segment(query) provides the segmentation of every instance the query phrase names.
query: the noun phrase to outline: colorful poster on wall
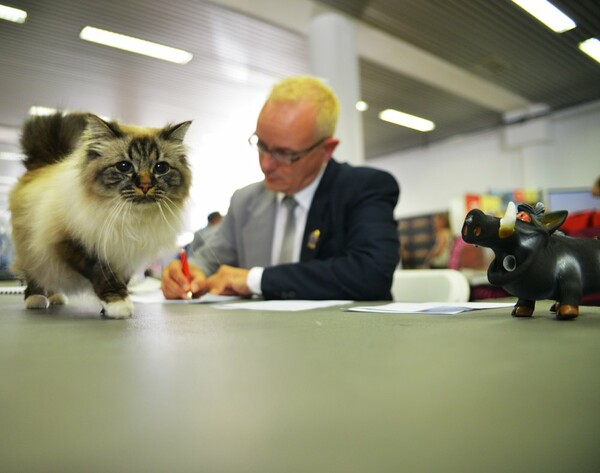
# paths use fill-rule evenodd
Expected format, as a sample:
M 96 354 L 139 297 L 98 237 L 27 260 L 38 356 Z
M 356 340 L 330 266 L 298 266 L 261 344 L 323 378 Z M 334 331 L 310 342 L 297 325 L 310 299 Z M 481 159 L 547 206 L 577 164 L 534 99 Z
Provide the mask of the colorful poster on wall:
M 480 207 L 481 196 L 478 194 L 466 194 L 465 199 L 465 204 L 466 212 L 464 213 L 468 213 L 469 211 Z
M 542 200 L 541 190 L 528 188 L 522 188 L 524 189 L 491 191 L 486 194 L 465 194 L 465 207 L 467 212 L 475 208 L 481 209 L 484 213 L 499 216 L 503 215 L 509 202 L 534 204 Z
M 540 191 L 536 189 L 516 189 L 513 194 L 513 201 L 516 202 L 523 203 L 534 204 L 542 200 L 541 198 Z
M 488 194 L 484 194 L 481 199 L 481 209 L 484 213 L 494 215 L 502 215 L 503 210 L 502 205 L 502 199 L 500 196 Z

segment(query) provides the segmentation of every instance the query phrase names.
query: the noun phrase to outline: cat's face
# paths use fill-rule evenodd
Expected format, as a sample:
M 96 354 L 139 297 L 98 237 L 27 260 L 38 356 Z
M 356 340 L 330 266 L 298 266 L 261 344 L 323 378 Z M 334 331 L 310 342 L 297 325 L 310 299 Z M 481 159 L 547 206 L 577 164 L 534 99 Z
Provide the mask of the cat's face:
M 106 122 L 91 114 L 88 119 L 88 125 L 83 134 L 82 143 L 86 151 L 86 158 L 81 171 L 85 186 L 95 195 L 102 198 L 121 200 L 137 204 L 163 203 L 168 207 L 172 204 L 180 205 L 188 196 L 191 183 L 191 171 L 188 164 L 183 139 L 191 122 L 185 122 L 160 129 L 141 128 Z

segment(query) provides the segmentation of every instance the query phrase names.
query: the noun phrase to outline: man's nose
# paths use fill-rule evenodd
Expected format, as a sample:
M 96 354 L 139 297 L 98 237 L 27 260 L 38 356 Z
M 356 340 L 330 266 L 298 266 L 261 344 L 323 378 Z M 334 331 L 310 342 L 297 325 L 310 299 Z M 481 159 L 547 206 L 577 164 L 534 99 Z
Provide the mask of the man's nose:
M 274 169 L 277 167 L 278 163 L 272 156 L 270 151 L 265 151 L 261 153 L 259 157 L 262 170 L 269 169 Z

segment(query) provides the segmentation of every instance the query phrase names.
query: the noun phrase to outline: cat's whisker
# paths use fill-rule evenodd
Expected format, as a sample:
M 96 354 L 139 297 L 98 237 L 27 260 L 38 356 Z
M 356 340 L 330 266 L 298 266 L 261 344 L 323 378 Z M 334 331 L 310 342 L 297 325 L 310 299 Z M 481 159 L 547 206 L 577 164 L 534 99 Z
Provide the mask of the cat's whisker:
M 133 201 L 127 201 L 124 213 L 122 220 L 123 228 L 123 232 L 127 234 L 130 239 L 139 243 L 145 246 L 146 242 L 140 236 L 136 235 L 133 228 L 129 225 L 125 226 L 125 222 L 128 222 L 132 220 L 131 214 L 135 205 Z
M 105 226 L 106 230 L 106 236 L 105 240 L 109 238 L 112 232 L 113 228 L 116 224 L 122 209 L 125 203 L 119 199 L 113 199 L 114 203 L 112 202 L 108 205 L 111 210 Z
M 109 251 L 115 243 L 111 238 L 114 235 L 122 235 L 126 230 L 129 234 L 129 227 L 125 226 L 128 209 L 131 205 L 131 201 L 122 200 L 118 196 L 110 202 L 115 202 L 115 204 L 111 211 L 109 219 L 109 224 L 106 228 L 105 234 L 103 236 L 104 243 L 103 252 L 104 252 L 103 259 L 107 261 L 109 258 Z M 116 278 L 117 276 L 109 264 L 110 275 Z M 120 231 L 114 232 L 114 229 L 120 225 Z M 104 274 L 104 267 L 102 267 L 103 272 Z
M 115 224 L 119 226 L 119 234 L 125 236 L 130 237 L 130 225 L 128 225 L 130 221 L 130 212 L 132 204 L 132 200 L 123 200 L 120 206 L 119 211 L 118 220 Z
M 174 217 L 177 219 L 181 218 L 180 217 L 179 214 L 178 214 L 171 209 L 170 205 L 172 205 L 174 207 L 178 206 L 177 205 L 172 199 L 165 195 L 164 198 L 165 203 L 167 207 L 167 208 L 173 216 Z
M 107 244 L 108 236 L 111 232 L 112 226 L 112 222 L 114 219 L 115 208 L 112 208 L 107 219 L 104 222 L 101 229 L 97 245 L 97 250 L 98 254 L 101 259 L 105 259 L 107 252 Z
M 99 239 L 96 243 L 96 250 L 101 258 L 105 252 L 106 235 L 109 230 L 111 225 L 110 223 L 113 214 L 115 210 L 112 204 L 116 199 L 112 198 L 108 205 L 111 209 L 108 218 L 105 219 L 100 229 Z
M 176 234 L 178 233 L 178 230 L 173 227 L 170 223 L 163 210 L 160 202 L 157 202 L 157 205 L 163 219 L 167 226 Z M 172 212 L 172 210 L 167 206 L 168 210 Z
M 108 218 L 103 225 L 101 237 L 102 246 L 101 256 L 104 260 L 108 259 L 110 245 L 112 245 L 111 238 L 114 233 L 114 229 L 117 223 L 117 220 L 122 213 L 122 209 L 128 203 L 122 200 L 117 197 L 117 198 L 111 200 L 111 203 L 115 202 L 115 205 L 112 207 Z M 120 228 L 123 228 L 122 224 Z
M 122 210 L 120 217 L 121 229 L 121 234 L 127 238 L 136 242 L 141 242 L 140 238 L 136 236 L 131 225 L 128 224 L 132 219 L 131 215 L 132 213 L 132 209 L 134 205 L 133 201 L 125 201 Z

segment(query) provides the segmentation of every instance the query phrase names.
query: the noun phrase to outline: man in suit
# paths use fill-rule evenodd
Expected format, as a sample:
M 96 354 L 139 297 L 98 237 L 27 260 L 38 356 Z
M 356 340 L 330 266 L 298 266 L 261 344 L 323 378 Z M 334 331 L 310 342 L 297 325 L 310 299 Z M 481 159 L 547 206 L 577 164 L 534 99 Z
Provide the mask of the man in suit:
M 211 241 L 190 258 L 190 281 L 184 276 L 179 261 L 172 261 L 163 272 L 162 289 L 166 299 L 185 298 L 189 290 L 196 297 L 208 291 L 215 294 L 259 295 L 267 299 L 314 299 L 389 300 L 393 274 L 399 259 L 399 245 L 393 211 L 400 195 L 396 179 L 386 172 L 364 167 L 355 167 L 335 161 L 331 156 L 339 142 L 334 136 L 339 107 L 337 99 L 332 90 L 315 77 L 302 76 L 285 79 L 274 86 L 259 115 L 255 132 L 248 141 L 257 149 L 264 180 L 235 191 L 227 214 Z M 292 198 L 293 203 L 289 211 L 286 202 Z

